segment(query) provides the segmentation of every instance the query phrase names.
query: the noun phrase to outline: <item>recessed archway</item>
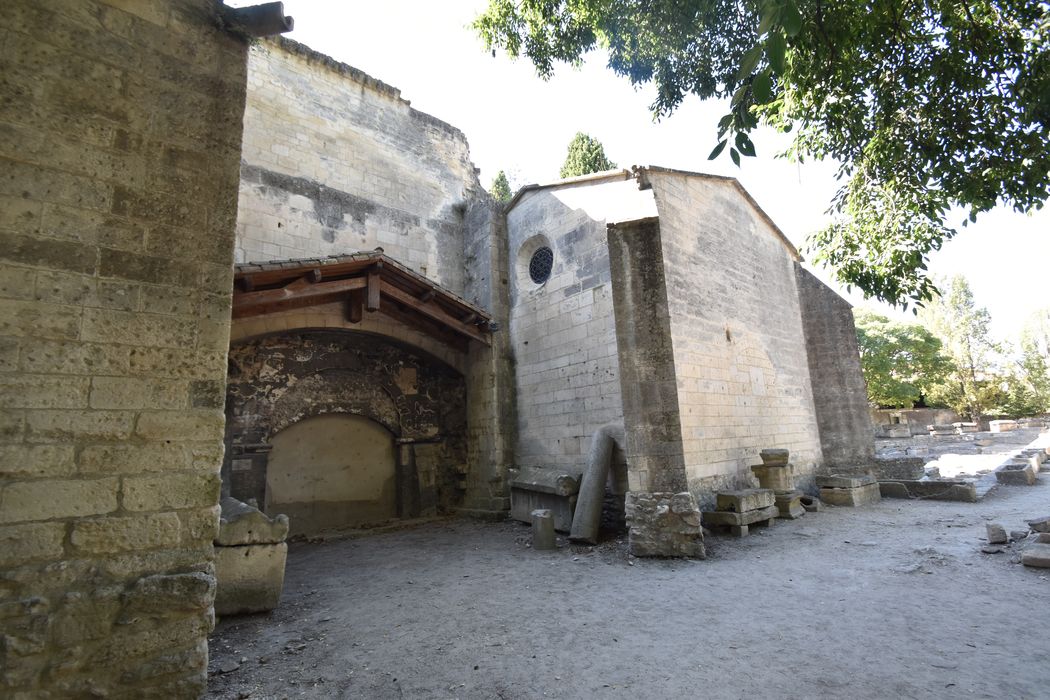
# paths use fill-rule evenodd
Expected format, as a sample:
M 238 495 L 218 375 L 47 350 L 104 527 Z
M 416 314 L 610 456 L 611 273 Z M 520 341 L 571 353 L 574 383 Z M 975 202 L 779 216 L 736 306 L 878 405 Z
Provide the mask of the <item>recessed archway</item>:
M 338 413 L 307 417 L 273 435 L 266 474 L 266 512 L 270 514 L 283 513 L 289 516 L 292 534 L 311 534 L 326 530 L 377 523 L 397 517 L 397 474 L 394 436 L 380 424 L 362 416 Z

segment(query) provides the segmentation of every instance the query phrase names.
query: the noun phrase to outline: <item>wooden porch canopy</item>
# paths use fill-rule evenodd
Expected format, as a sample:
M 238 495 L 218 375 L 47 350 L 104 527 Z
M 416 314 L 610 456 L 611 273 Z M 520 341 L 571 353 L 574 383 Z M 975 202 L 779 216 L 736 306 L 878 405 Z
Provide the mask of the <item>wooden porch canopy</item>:
M 378 251 L 319 258 L 240 264 L 235 269 L 232 315 L 235 320 L 293 309 L 343 301 L 347 322 L 359 323 L 367 312 L 380 312 L 462 350 L 466 349 L 469 339 L 490 345 L 490 318 L 484 311 Z

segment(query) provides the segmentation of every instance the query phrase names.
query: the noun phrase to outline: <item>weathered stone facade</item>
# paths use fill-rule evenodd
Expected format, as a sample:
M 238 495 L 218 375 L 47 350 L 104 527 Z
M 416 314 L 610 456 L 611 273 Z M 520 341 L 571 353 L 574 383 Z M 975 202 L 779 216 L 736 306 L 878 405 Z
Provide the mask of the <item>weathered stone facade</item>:
M 293 534 L 353 524 L 353 504 L 343 503 L 330 494 L 318 499 L 326 504 L 327 512 L 308 509 L 306 503 L 269 507 L 275 501 L 268 491 L 268 463 L 274 435 L 306 419 L 329 414 L 350 414 L 364 417 L 384 427 L 397 447 L 391 485 L 398 517 L 411 517 L 447 512 L 462 502 L 466 457 L 466 392 L 462 373 L 425 353 L 395 340 L 365 333 L 322 331 L 302 331 L 272 335 L 237 343 L 230 349 L 227 400 L 227 454 L 222 471 L 229 494 L 241 501 L 253 500 L 275 516 L 279 511 L 291 516 Z M 305 479 L 308 465 L 303 465 L 297 477 Z M 306 528 L 297 519 L 311 523 Z
M 4 4 L 5 24 L 0 33 L 0 439 L 0 694 L 6 698 L 92 697 L 191 698 L 203 691 L 215 587 L 212 543 L 217 529 L 230 292 L 247 44 L 223 30 L 215 1 L 13 0 Z
M 256 43 L 250 54 L 236 256 L 237 262 L 312 257 L 382 247 L 390 256 L 458 294 L 464 288 L 463 242 L 466 205 L 481 193 L 464 134 L 457 129 L 410 106 L 397 89 L 286 38 Z

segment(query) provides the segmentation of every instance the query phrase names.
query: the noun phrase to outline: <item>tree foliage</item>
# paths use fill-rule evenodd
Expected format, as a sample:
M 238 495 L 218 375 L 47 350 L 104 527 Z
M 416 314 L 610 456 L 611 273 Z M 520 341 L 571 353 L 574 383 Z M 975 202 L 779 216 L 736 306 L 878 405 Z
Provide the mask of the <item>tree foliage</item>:
M 493 0 L 473 25 L 488 46 L 530 58 L 543 78 L 551 76 L 558 62 L 576 63 L 590 50 L 605 49 L 610 68 L 636 85 L 654 83 L 657 92 L 652 108 L 657 117 L 671 114 L 688 94 L 731 100 L 730 112 L 719 122 L 713 158 L 726 151 L 735 163 L 755 152 L 748 134 L 761 121 L 796 135 L 788 154 L 797 158 L 835 158 L 843 185 L 832 202 L 833 222 L 810 240 L 816 259 L 832 265 L 839 280 L 895 305 L 929 301 L 936 290 L 926 273 L 927 254 L 956 233 L 945 221 L 950 207 L 964 207 L 971 221 L 1000 202 L 1024 212 L 1041 206 L 1050 195 L 1050 3 L 1034 0 L 871 0 L 525 0 Z
M 498 202 L 504 203 L 509 201 L 512 197 L 509 182 L 505 172 L 501 169 L 494 179 L 491 186 L 490 191 L 491 196 Z
M 940 295 L 935 297 L 919 314 L 919 318 L 928 329 L 941 339 L 946 353 L 952 360 L 952 371 L 945 381 L 930 387 L 930 397 L 935 402 L 942 402 L 975 422 L 979 420 L 980 415 L 1002 399 L 1001 378 L 998 372 L 997 359 L 999 348 L 990 335 L 989 326 L 991 318 L 986 308 L 977 306 L 967 280 L 961 276 L 955 276 L 948 281 Z
M 1003 412 L 1014 417 L 1030 416 L 1050 412 L 1050 310 L 1045 309 L 1035 313 L 1022 330 L 1020 338 L 1020 352 L 1006 380 L 1007 388 L 1007 397 L 1002 407 Z
M 953 369 L 951 361 L 942 351 L 942 341 L 921 325 L 901 323 L 870 311 L 859 309 L 854 312 L 863 373 L 867 384 L 869 400 L 874 406 L 911 408 L 934 386 L 945 381 Z
M 579 131 L 568 146 L 568 153 L 560 171 L 560 178 L 574 177 L 614 169 L 618 166 L 606 157 L 603 145 L 596 139 Z

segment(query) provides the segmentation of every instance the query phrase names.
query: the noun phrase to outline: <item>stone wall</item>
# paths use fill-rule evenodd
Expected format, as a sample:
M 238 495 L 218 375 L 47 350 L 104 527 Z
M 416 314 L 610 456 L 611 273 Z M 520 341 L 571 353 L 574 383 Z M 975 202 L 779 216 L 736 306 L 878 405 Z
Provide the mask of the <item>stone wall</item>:
M 509 509 L 507 468 L 514 463 L 515 393 L 509 332 L 501 320 L 508 318 L 509 294 L 506 225 L 502 205 L 487 196 L 479 196 L 472 201 L 466 213 L 465 240 L 465 297 L 488 311 L 495 320 L 488 347 L 473 342 L 469 345 L 466 370 L 468 423 L 468 470 L 463 512 L 483 517 L 500 516 Z
M 797 474 L 809 475 L 822 460 L 810 381 L 806 342 L 795 279 L 796 252 L 733 180 L 652 170 L 647 172 L 658 206 L 673 348 L 685 465 L 690 490 L 697 494 L 751 483 L 749 465 L 757 463 L 758 450 L 768 447 L 790 448 Z
M 516 463 L 520 467 L 545 466 L 581 471 L 593 433 L 603 425 L 623 421 L 606 229 L 607 223 L 655 214 L 650 192 L 640 192 L 636 182 L 625 172 L 611 176 L 523 192 L 507 214 L 507 223 L 510 294 L 510 341 L 513 352 L 517 399 Z M 554 260 L 551 276 L 542 284 L 535 283 L 529 276 L 529 263 L 534 252 L 543 245 L 552 249 Z
M 874 457 L 874 436 L 866 387 L 861 369 L 859 350 L 851 305 L 806 270 L 797 266 L 797 280 L 802 316 L 804 323 L 810 373 L 813 380 L 813 393 L 820 438 L 826 466 L 830 469 L 863 471 Z
M 655 218 L 610 226 L 608 236 L 615 308 L 617 343 L 622 392 L 629 488 L 631 492 L 682 492 L 687 487 L 674 352 L 670 327 L 669 305 L 660 235 L 659 222 Z
M 214 0 L 126 1 L 13 0 L 4 4 L 4 25 L 0 32 L 0 428 L 0 693 L 5 698 L 80 697 L 197 697 L 204 687 L 214 591 L 212 539 L 216 535 L 236 199 L 247 46 L 220 29 Z
M 350 414 L 365 417 L 384 427 L 397 442 L 397 515 L 407 517 L 445 512 L 461 503 L 466 462 L 466 392 L 462 375 L 433 356 L 392 339 L 361 332 L 301 331 L 281 333 L 239 342 L 230 349 L 227 397 L 227 455 L 223 468 L 224 485 L 230 495 L 242 501 L 254 500 L 261 508 L 270 501 L 267 491 L 268 452 L 274 435 L 304 419 L 329 414 Z M 304 514 L 317 519 L 304 529 L 291 512 L 293 532 L 313 531 L 336 523 L 322 513 Z
M 464 215 L 467 205 L 480 189 L 464 135 L 456 128 L 411 108 L 396 89 L 286 38 L 259 42 L 250 52 L 236 254 L 238 262 L 322 256 L 382 247 L 386 254 L 461 295 L 464 289 Z

